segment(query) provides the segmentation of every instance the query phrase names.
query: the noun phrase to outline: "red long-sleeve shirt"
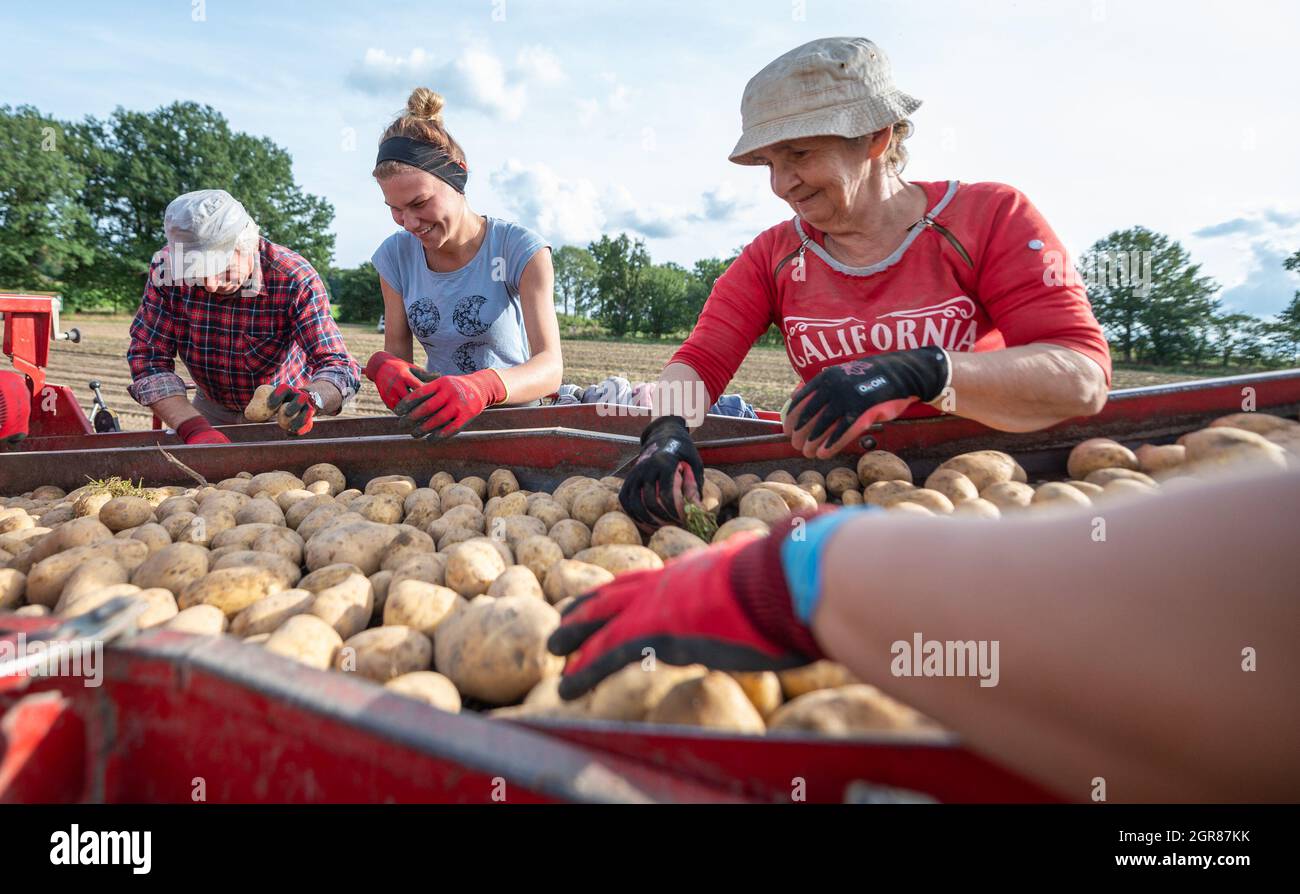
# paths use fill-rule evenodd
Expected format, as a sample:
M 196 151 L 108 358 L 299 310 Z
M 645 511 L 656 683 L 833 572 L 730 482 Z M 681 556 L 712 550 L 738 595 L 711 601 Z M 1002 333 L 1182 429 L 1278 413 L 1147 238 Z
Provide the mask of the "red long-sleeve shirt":
M 797 218 L 768 229 L 750 243 L 717 282 L 689 338 L 671 360 L 689 365 L 701 376 L 713 402 L 721 395 L 755 341 L 774 323 L 781 329 L 790 361 L 805 383 L 826 367 L 864 356 L 934 344 L 952 351 L 986 351 L 1034 343 L 1062 344 L 1096 361 L 1110 382 L 1111 368 L 1108 346 L 1063 244 L 1029 200 L 1013 187 L 997 183 L 960 184 L 953 182 L 918 182 L 928 196 L 926 219 L 947 230 L 963 248 L 960 252 L 938 228 L 920 222 L 891 256 L 871 267 L 853 268 L 839 263 L 824 250 L 824 235 Z

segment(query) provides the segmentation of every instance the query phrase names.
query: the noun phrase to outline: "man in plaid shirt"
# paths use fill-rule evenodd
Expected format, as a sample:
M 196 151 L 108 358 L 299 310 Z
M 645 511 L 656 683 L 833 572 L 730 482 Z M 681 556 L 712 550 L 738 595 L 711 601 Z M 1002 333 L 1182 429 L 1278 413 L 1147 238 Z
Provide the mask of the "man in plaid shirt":
M 331 316 L 328 298 L 321 277 L 301 255 L 263 239 L 241 204 L 222 190 L 204 190 L 182 195 L 168 206 L 164 223 L 169 244 L 154 257 L 141 305 L 130 329 L 131 341 L 127 356 L 134 380 L 127 390 L 139 403 L 149 407 L 187 443 L 225 443 L 229 440 L 211 426 L 244 422 L 243 412 L 259 384 L 276 386 L 269 403 L 290 435 L 306 434 L 316 414 L 335 415 L 360 386 L 359 370 Z M 198 387 L 193 404 L 186 398 L 185 385 L 175 372 L 174 358 L 178 353 Z

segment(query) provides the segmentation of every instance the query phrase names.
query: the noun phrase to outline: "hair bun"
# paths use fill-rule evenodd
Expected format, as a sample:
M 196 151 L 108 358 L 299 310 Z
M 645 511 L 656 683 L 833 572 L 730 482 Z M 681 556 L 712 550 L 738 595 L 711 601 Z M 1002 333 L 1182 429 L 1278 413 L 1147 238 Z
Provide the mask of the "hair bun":
M 440 124 L 442 120 L 442 110 L 445 104 L 444 98 L 438 93 L 426 87 L 417 87 L 411 94 L 407 103 L 408 114 L 417 118 L 428 119 Z

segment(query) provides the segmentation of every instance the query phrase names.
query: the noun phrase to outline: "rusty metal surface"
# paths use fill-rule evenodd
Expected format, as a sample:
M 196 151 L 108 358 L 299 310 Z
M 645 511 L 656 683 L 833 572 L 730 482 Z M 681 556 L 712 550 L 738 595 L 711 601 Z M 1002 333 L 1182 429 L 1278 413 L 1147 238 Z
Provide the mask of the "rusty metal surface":
M 279 469 L 301 471 L 314 463 L 329 462 L 339 467 L 354 486 L 363 487 L 371 478 L 385 474 L 406 474 L 425 482 L 438 469 L 454 469 L 461 473 L 483 475 L 503 466 L 518 469 L 519 481 L 529 489 L 547 489 L 572 474 L 605 475 L 640 446 L 637 438 L 562 429 L 468 432 L 442 442 L 428 442 L 401 435 L 354 439 L 312 439 L 265 445 L 179 445 L 166 448 L 169 453 L 213 483 L 243 471 L 255 472 Z M 154 447 L 136 447 L 110 451 L 99 450 L 16 453 L 0 456 L 0 493 L 17 493 L 50 483 L 70 490 L 90 480 L 117 476 L 143 479 L 151 485 L 195 483 Z
M 423 482 L 436 470 L 485 476 L 502 465 L 514 468 L 526 489 L 548 489 L 571 474 L 603 476 L 624 462 L 637 449 L 640 417 L 600 416 L 592 406 L 491 411 L 534 422 L 562 419 L 634 429 L 624 434 L 562 428 L 487 429 L 464 432 L 444 442 L 426 442 L 398 434 L 353 438 L 320 437 L 264 443 L 169 447 L 169 452 L 213 482 L 240 473 L 280 469 L 299 471 L 319 461 L 337 464 L 356 487 L 381 474 L 407 474 Z M 1045 477 L 1060 474 L 1070 447 L 1086 438 L 1104 436 L 1130 443 L 1168 440 L 1224 414 L 1241 411 L 1244 389 L 1252 389 L 1258 410 L 1293 416 L 1300 410 L 1300 370 L 1116 391 L 1100 415 L 1069 421 L 1040 432 L 1004 433 L 956 416 L 913 417 L 888 424 L 875 434 L 879 448 L 899 453 L 921 477 L 946 457 L 970 450 L 992 448 L 1012 452 L 1031 475 Z M 154 447 L 129 447 L 113 450 L 32 451 L 0 455 L 0 493 L 21 493 L 46 483 L 71 489 L 94 477 L 130 476 L 154 485 L 192 483 Z M 732 473 L 747 471 L 762 474 L 777 468 L 822 470 L 854 462 L 860 447 L 832 460 L 810 461 L 795 453 L 773 423 L 715 417 L 696 437 L 704 462 Z M 759 435 L 732 437 L 736 423 Z
M 594 405 L 557 406 L 490 409 L 479 415 L 466 426 L 465 432 L 555 428 L 561 427 L 638 437 L 649 419 L 646 411 L 620 406 L 616 415 Z M 401 435 L 395 416 L 385 414 L 369 417 L 317 420 L 311 432 L 302 438 L 290 439 L 278 425 L 269 423 L 217 426 L 234 443 L 296 442 L 349 438 L 392 436 Z M 182 444 L 176 436 L 162 431 L 144 431 L 95 434 L 73 429 L 71 434 L 66 432 L 49 436 L 33 436 L 15 446 L 16 451 L 34 452 L 96 450 L 115 450 L 132 447 Z M 745 437 L 781 431 L 779 424 L 758 420 L 710 415 L 696 432 L 697 437 L 705 439 Z

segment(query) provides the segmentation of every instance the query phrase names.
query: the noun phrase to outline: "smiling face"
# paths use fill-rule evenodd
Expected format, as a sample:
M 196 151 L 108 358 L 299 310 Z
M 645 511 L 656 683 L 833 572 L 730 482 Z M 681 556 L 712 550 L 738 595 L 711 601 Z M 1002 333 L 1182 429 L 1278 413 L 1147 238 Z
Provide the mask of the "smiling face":
M 422 170 L 408 168 L 399 173 L 378 181 L 386 203 L 390 209 L 395 223 L 416 236 L 426 248 L 436 250 L 446 242 L 464 211 L 465 197 L 444 181 Z
M 841 224 L 852 219 L 859 202 L 865 199 L 867 182 L 873 164 L 878 164 L 889 144 L 891 129 L 886 129 L 858 140 L 834 136 L 811 137 L 781 142 L 755 151 L 753 157 L 769 169 L 771 187 L 774 193 L 789 204 L 796 214 L 821 231 L 834 233 Z

